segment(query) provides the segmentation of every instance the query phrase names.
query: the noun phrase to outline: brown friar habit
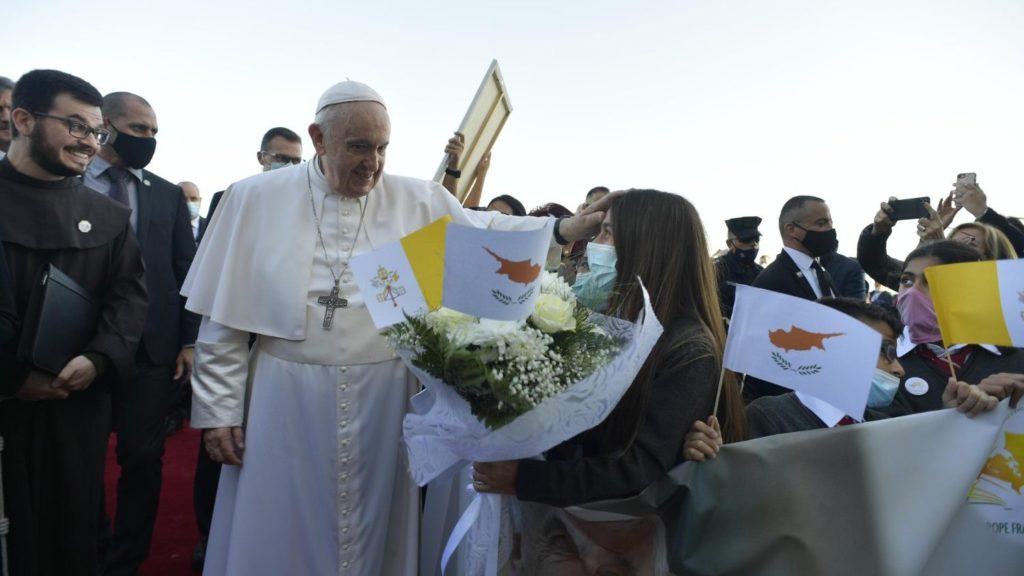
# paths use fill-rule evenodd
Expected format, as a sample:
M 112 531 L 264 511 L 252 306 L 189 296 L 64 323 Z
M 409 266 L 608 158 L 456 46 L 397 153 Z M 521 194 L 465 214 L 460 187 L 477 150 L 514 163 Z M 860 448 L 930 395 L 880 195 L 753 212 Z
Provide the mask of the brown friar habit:
M 97 565 L 96 537 L 109 421 L 109 386 L 130 377 L 147 310 L 142 254 L 129 222 L 128 208 L 82 185 L 78 178 L 42 182 L 19 173 L 6 157 L 0 161 L 0 237 L 12 280 L 16 315 L 23 320 L 32 287 L 46 264 L 51 262 L 90 292 L 101 305 L 101 317 L 94 337 L 82 352 L 96 364 L 101 373 L 87 390 L 72 393 L 67 399 L 27 402 L 13 397 L 0 401 L 0 433 L 5 443 L 2 457 L 4 498 L 10 524 L 8 539 L 9 566 L 13 575 L 82 575 L 94 573 Z M 11 397 L 25 381 L 31 367 L 17 359 L 17 336 L 0 347 L 0 397 Z

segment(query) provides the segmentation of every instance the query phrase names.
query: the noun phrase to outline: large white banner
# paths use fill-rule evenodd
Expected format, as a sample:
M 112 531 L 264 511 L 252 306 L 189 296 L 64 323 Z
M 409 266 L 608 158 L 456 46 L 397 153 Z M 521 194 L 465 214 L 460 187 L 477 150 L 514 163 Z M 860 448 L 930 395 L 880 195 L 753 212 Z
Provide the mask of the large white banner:
M 642 519 L 656 540 L 624 549 L 615 546 L 622 541 L 606 538 L 609 547 L 597 548 L 590 542 L 587 549 L 607 560 L 610 555 L 639 561 L 637 549 L 649 556 L 647 566 L 665 566 L 675 575 L 752 575 L 797 574 L 897 576 L 1016 576 L 1024 572 L 1024 409 L 1010 410 L 1005 400 L 994 411 L 972 419 L 952 409 L 830 429 L 779 435 L 725 446 L 714 461 L 683 464 L 637 497 L 567 509 L 575 530 L 597 535 Z M 524 557 L 512 559 L 521 567 L 544 566 L 546 559 L 528 556 L 556 549 L 558 542 L 534 545 L 543 535 L 527 524 L 522 537 Z M 667 574 L 664 568 L 646 573 Z

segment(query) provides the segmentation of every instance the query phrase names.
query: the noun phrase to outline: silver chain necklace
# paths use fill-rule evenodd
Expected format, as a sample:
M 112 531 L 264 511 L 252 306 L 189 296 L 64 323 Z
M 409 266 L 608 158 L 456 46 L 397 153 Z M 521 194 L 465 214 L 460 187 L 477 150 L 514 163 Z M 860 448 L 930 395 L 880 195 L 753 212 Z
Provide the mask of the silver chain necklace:
M 335 274 L 334 267 L 327 250 L 323 235 L 319 216 L 316 208 L 310 173 L 313 163 L 319 160 L 315 158 L 307 165 L 307 183 L 314 221 L 319 241 L 333 281 L 333 287 L 329 295 L 318 297 L 317 303 L 326 307 L 322 328 L 329 330 L 332 325 L 334 313 L 337 308 L 344 308 L 348 306 L 348 301 L 339 295 L 340 289 L 339 285 L 341 278 L 348 269 L 351 258 L 363 226 L 368 198 L 366 203 L 357 199 L 360 205 L 360 219 L 354 239 L 348 251 L 345 262 L 339 273 Z

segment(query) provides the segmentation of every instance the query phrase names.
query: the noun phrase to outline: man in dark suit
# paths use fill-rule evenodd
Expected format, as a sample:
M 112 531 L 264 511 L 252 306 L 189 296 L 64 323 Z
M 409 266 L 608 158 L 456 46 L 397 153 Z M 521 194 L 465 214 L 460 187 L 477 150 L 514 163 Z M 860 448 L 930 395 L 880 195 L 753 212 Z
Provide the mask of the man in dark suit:
M 185 196 L 190 218 L 190 223 L 197 246 L 199 241 L 199 234 L 201 229 L 205 228 L 207 219 L 201 216 L 201 210 L 202 196 L 200 191 L 195 183 L 187 181 L 182 181 L 177 184 L 182 190 Z
M 300 136 L 290 129 L 282 127 L 274 127 L 267 131 L 262 138 L 260 150 L 256 154 L 257 160 L 264 172 L 297 164 L 302 161 L 302 141 Z M 197 242 L 205 235 L 207 224 L 213 217 L 222 195 L 223 190 L 215 193 L 211 200 L 206 222 L 200 225 Z
M 783 243 L 783 249 L 773 262 L 762 271 L 752 286 L 811 300 L 837 295 L 827 271 L 819 262 L 819 258 L 834 251 L 839 246 L 828 206 L 823 199 L 811 196 L 795 196 L 785 203 L 780 214 L 778 224 Z M 747 377 L 743 393 L 748 399 L 785 393 L 788 389 Z
M 826 296 L 836 295 L 830 278 L 817 259 L 834 251 L 837 245 L 836 232 L 833 226 L 829 209 L 824 200 L 811 196 L 796 196 L 785 203 L 779 217 L 779 229 L 783 243 L 783 249 L 773 262 L 754 281 L 752 286 L 813 300 Z
M 196 248 L 184 195 L 181 188 L 145 170 L 155 151 L 158 127 L 155 113 L 149 103 L 138 95 L 117 91 L 104 97 L 102 108 L 105 126 L 111 133 L 109 142 L 100 151 L 87 170 L 85 180 L 87 185 L 132 208 L 131 221 L 142 249 L 146 283 L 150 299 L 143 337 L 136 356 L 137 375 L 135 379 L 113 390 L 113 423 L 117 438 L 117 457 L 121 470 L 118 486 L 114 532 L 107 551 L 105 574 L 135 574 L 148 555 L 160 494 L 166 419 L 176 380 L 189 379 L 200 317 L 184 311 L 184 299 L 178 294 L 194 257 Z

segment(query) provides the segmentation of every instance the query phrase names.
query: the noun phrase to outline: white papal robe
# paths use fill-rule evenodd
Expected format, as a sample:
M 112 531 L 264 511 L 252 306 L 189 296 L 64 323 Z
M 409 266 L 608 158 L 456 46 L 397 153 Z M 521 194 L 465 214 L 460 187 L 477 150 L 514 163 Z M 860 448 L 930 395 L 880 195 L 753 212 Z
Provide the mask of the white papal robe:
M 204 316 L 196 346 L 192 423 L 196 428 L 246 427 L 243 465 L 223 467 L 204 568 L 206 576 L 307 574 L 414 575 L 417 571 L 419 491 L 408 474 L 401 437 L 401 422 L 417 384 L 375 329 L 349 269 L 341 274 L 340 293 L 349 306 L 336 310 L 331 330 L 322 329 L 325 308 L 316 301 L 334 287 L 328 259 L 338 273 L 352 256 L 380 248 L 448 214 L 458 223 L 507 229 L 530 229 L 544 225 L 544 220 L 464 211 L 446 190 L 432 182 L 386 175 L 361 202 L 332 193 L 315 159 L 311 163 L 265 173 L 235 184 L 225 193 L 182 290 L 188 298 L 187 308 Z M 318 242 L 310 200 L 311 186 L 327 254 Z M 247 345 L 249 332 L 260 334 L 250 353 Z M 362 206 L 366 206 L 362 228 L 359 224 Z

